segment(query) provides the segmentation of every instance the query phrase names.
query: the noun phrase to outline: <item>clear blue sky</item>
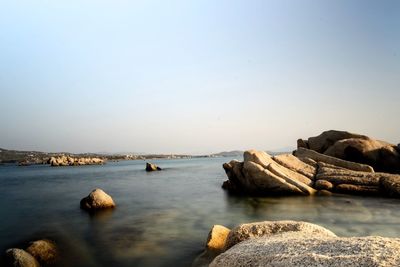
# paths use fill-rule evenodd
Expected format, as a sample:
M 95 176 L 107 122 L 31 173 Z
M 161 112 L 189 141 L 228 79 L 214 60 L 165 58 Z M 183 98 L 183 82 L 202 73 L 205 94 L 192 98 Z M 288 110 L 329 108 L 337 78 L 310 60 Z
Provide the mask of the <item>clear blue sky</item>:
M 361 1 L 343 0 L 321 1 L 146 1 L 1 1 L 0 9 L 0 148 L 79 152 L 90 151 L 126 151 L 172 153 L 204 153 L 236 149 L 275 149 L 294 145 L 297 138 L 315 135 L 326 129 L 342 129 L 365 134 L 395 143 L 400 141 L 400 1 Z

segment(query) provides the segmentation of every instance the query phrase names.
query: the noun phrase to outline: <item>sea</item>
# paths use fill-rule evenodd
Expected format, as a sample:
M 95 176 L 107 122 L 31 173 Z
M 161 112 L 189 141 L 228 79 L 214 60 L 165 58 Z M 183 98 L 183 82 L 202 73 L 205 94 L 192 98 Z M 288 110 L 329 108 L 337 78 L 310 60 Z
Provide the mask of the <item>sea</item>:
M 52 167 L 45 165 L 20 166 L 10 165 L 0 165 L 0 250 L 3 255 L 7 248 L 26 248 L 29 241 L 46 238 L 55 241 L 59 247 L 60 255 L 57 266 L 91 267 L 98 266 L 130 267 L 135 266 L 190 266 L 195 258 L 203 251 L 209 230 L 213 225 L 218 224 L 231 228 L 241 223 L 271 220 L 297 220 L 315 223 L 328 228 L 340 236 L 357 236 L 376 235 L 392 237 L 400 237 L 400 199 L 369 197 L 360 197 L 344 195 L 326 197 L 320 196 L 307 197 L 301 196 L 256 198 L 230 195 L 220 187 L 227 178 L 221 165 L 232 158 L 196 158 L 192 159 L 163 159 L 151 161 L 164 169 L 157 172 L 145 172 L 145 161 L 140 160 L 109 162 L 105 165 L 70 167 Z M 100 188 L 112 196 L 117 206 L 115 209 L 92 214 L 80 209 L 79 204 L 81 199 L 89 194 L 94 188 Z M 1 258 L 0 266 L 4 266 L 4 257 Z

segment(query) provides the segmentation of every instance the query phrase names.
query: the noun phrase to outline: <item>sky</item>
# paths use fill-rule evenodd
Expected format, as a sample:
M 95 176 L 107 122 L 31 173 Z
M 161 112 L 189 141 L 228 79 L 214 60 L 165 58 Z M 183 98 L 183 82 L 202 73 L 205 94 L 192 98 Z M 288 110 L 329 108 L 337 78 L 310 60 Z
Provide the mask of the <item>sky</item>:
M 97 152 L 193 153 L 197 154 L 249 148 L 272 150 L 295 146 L 297 138 L 306 138 L 330 129 L 347 130 L 394 143 L 400 143 L 400 1 L 336 0 L 319 1 L 303 0 L 249 1 L 219 0 L 185 1 L 80 1 L 17 1 L 0 1 L 0 148 L 48 151 Z

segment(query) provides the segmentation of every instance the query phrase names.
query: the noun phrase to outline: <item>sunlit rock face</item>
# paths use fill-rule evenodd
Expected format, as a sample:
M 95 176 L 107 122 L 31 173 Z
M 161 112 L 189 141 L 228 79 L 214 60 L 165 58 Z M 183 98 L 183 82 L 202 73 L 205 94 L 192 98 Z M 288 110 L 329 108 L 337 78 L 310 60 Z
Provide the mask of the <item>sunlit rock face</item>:
M 305 222 L 291 221 L 266 221 L 263 222 L 243 224 L 238 226 L 231 230 L 228 236 L 225 247 L 226 251 L 213 259 L 209 266 L 211 267 L 262 266 L 335 266 L 399 266 L 400 262 L 400 255 L 397 253 L 400 248 L 400 238 L 385 238 L 376 236 L 370 237 L 338 237 L 331 231 L 321 226 Z
M 93 211 L 98 210 L 113 208 L 116 206 L 111 196 L 106 193 L 101 189 L 96 188 L 88 196 L 82 199 L 80 203 L 80 207 L 85 210 Z

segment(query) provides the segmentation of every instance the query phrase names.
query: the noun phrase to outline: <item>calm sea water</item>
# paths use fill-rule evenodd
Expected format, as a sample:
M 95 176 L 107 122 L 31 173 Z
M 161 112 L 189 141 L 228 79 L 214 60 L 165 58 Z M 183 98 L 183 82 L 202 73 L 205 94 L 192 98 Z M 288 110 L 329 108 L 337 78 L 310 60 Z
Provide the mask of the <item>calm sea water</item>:
M 230 158 L 207 158 L 203 159 L 168 160 L 154 160 L 165 171 L 149 173 L 144 171 L 145 161 L 110 162 L 102 166 L 63 167 L 33 166 L 26 167 L 8 166 L 0 166 L 0 251 L 13 246 L 23 247 L 25 242 L 39 238 L 51 238 L 57 242 L 62 252 L 60 266 L 190 266 L 191 262 L 202 250 L 210 227 L 214 224 L 221 224 L 230 227 L 245 222 L 288 219 L 309 221 L 327 227 L 339 235 L 346 236 L 380 235 L 385 236 L 400 236 L 400 200 L 394 199 L 352 197 L 346 196 L 332 197 L 241 198 L 227 195 L 220 187 L 226 177 L 221 165 Z M 96 187 L 102 188 L 112 196 L 117 205 L 117 209 L 92 216 L 79 209 L 79 201 Z

